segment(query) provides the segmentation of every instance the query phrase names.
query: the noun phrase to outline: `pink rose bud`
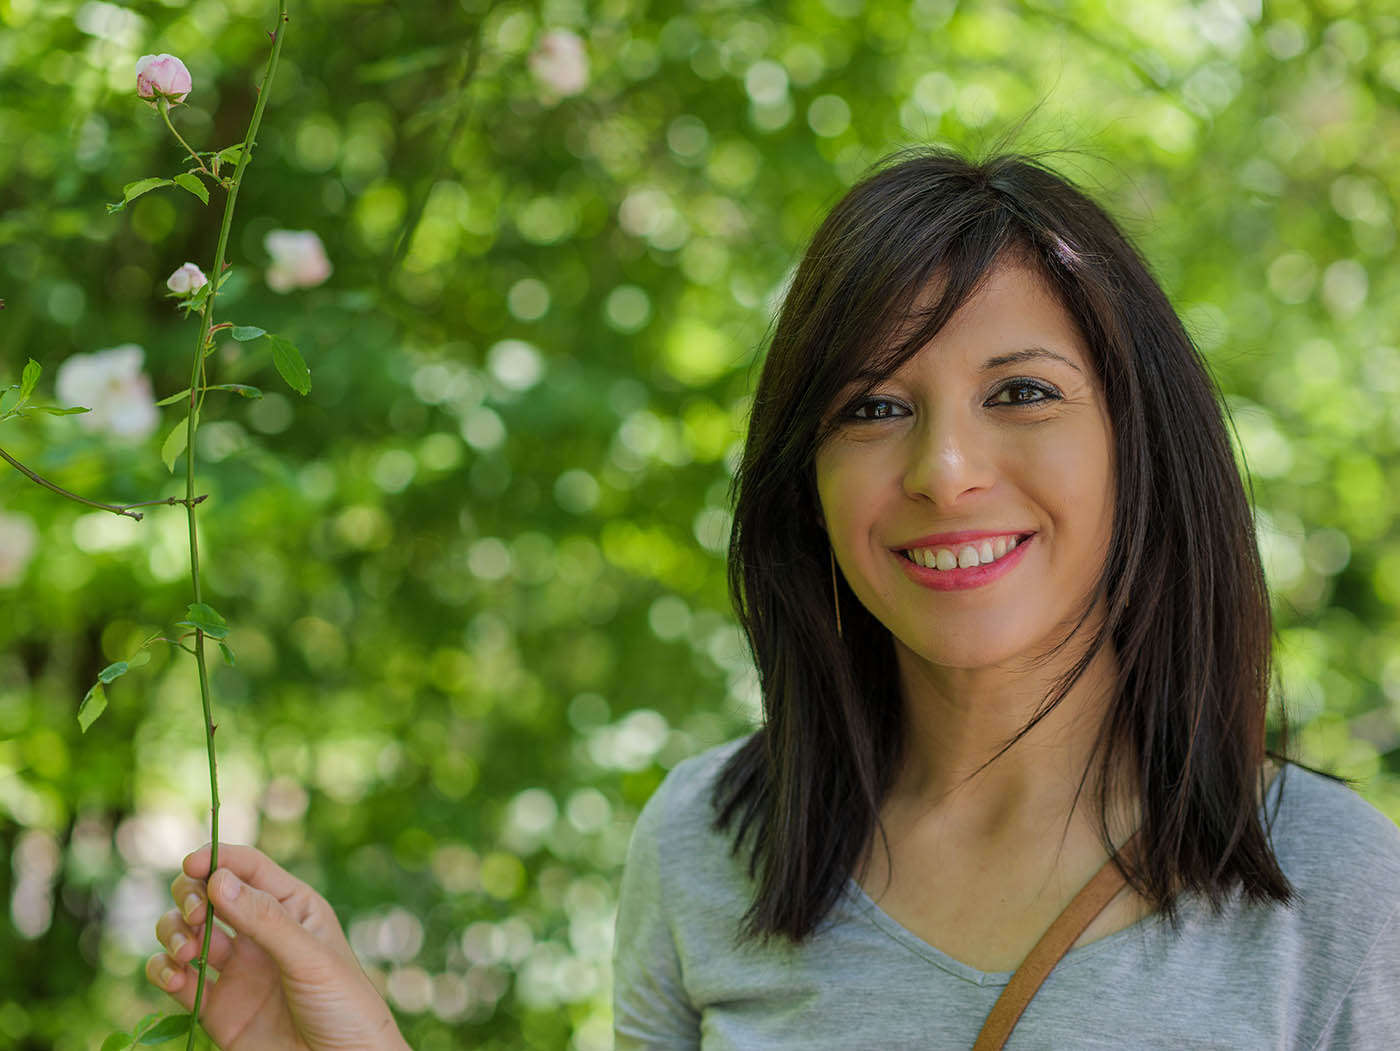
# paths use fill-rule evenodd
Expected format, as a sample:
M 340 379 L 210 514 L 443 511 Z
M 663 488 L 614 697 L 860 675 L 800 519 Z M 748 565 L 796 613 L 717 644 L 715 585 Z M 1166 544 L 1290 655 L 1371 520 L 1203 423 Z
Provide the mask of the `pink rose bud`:
M 266 283 L 274 291 L 282 294 L 298 288 L 310 288 L 323 283 L 331 275 L 332 267 L 319 236 L 312 231 L 272 230 L 265 235 L 264 245 L 272 263 L 266 273 Z
M 207 283 L 207 278 L 200 268 L 192 262 L 186 262 L 169 276 L 166 282 L 167 288 L 178 295 L 187 295 L 196 291 Z
M 138 94 L 154 107 L 158 98 L 166 98 L 173 104 L 182 103 L 193 87 L 189 71 L 179 58 L 168 54 L 142 56 L 136 65 Z
M 589 77 L 589 64 L 583 41 L 578 35 L 568 30 L 552 30 L 541 37 L 534 52 L 529 56 L 529 68 L 538 81 L 552 94 L 565 97 L 580 94 L 587 85 Z

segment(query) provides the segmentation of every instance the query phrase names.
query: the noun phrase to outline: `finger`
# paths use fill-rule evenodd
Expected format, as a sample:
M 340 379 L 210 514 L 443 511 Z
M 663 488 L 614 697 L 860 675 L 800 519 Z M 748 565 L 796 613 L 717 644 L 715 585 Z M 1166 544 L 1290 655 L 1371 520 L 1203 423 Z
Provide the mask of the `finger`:
M 203 937 L 203 923 L 196 926 L 189 925 L 178 910 L 172 909 L 163 915 L 156 924 L 156 936 L 170 957 L 179 964 L 191 963 L 199 953 Z M 209 964 L 216 970 L 223 970 L 233 953 L 233 942 L 229 935 L 216 925 L 212 934 L 208 955 Z
M 195 932 L 185 921 L 179 910 L 172 909 L 161 916 L 156 925 L 156 937 L 172 960 L 181 965 L 194 958 L 198 951 L 198 937 Z
M 195 991 L 195 982 L 189 980 L 190 971 L 177 963 L 164 953 L 158 953 L 148 959 L 145 970 L 148 981 L 171 996 L 187 1010 L 192 1008 Z
M 287 872 L 256 848 L 232 844 L 220 844 L 219 850 L 218 867 L 228 869 L 243 882 L 264 891 L 282 902 L 300 893 L 315 893 L 308 885 Z M 201 881 L 209 875 L 211 847 L 207 844 L 185 858 L 184 873 L 195 881 Z
M 210 893 L 217 915 L 240 935 L 249 938 L 269 954 L 283 971 L 292 976 L 304 973 L 307 969 L 324 963 L 328 955 L 335 955 L 333 950 L 318 939 L 295 919 L 275 896 L 241 881 L 233 871 L 221 867 L 210 880 Z
M 189 924 L 199 924 L 203 922 L 203 908 L 207 899 L 207 890 L 205 880 L 195 879 L 182 873 L 172 879 L 171 888 L 172 899 Z

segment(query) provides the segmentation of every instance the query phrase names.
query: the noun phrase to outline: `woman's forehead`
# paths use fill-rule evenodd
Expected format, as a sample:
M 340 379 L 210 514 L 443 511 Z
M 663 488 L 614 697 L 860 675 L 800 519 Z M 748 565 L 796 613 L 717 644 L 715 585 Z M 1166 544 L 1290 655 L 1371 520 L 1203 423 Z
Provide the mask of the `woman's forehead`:
M 1077 365 L 1093 369 L 1082 331 L 1042 269 L 1022 257 L 1008 257 L 999 260 L 979 275 L 957 303 L 945 302 L 948 291 L 948 276 L 937 272 L 912 295 L 908 305 L 871 346 L 856 375 L 886 373 L 903 366 L 926 350 L 950 347 L 970 347 L 993 354 L 1013 356 L 1030 349 L 1048 348 Z

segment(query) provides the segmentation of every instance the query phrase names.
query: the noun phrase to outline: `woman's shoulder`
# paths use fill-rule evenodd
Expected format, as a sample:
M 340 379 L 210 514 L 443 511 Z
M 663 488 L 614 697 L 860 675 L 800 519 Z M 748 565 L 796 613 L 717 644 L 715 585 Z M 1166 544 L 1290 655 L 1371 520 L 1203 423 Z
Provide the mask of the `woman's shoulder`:
M 1388 864 L 1400 867 L 1400 828 L 1395 821 L 1369 802 L 1344 781 L 1290 762 L 1283 766 L 1270 790 L 1274 805 L 1267 810 L 1276 827 L 1275 835 L 1284 837 L 1281 847 L 1299 855 L 1326 856 L 1341 862 L 1363 856 L 1372 864 Z
M 636 828 L 642 833 L 690 836 L 709 832 L 715 820 L 714 793 L 717 782 L 727 762 L 750 739 L 751 735 L 725 743 L 677 763 L 669 772 L 644 806 Z
M 1304 908 L 1330 902 L 1365 900 L 1372 913 L 1384 915 L 1400 908 L 1400 825 L 1363 798 L 1346 783 L 1295 764 L 1287 764 L 1276 777 L 1265 813 L 1275 851 L 1284 873 L 1294 885 Z

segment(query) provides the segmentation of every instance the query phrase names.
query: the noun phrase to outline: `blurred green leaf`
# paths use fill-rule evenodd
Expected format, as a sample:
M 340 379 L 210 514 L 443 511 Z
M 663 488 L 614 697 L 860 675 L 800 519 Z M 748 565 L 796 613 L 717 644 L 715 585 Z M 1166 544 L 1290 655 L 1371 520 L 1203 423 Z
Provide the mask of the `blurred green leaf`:
M 173 473 L 176 460 L 186 449 L 189 425 L 188 416 L 183 418 L 168 434 L 162 445 L 160 455 L 169 472 Z
M 296 346 L 281 337 L 269 334 L 267 337 L 272 346 L 273 360 L 277 370 L 282 377 L 294 390 L 303 395 L 307 395 L 311 388 L 311 376 L 299 350 Z
M 187 1014 L 167 1016 L 148 1029 L 142 1032 L 137 1042 L 142 1046 L 148 1046 L 163 1043 L 184 1036 L 188 1033 L 191 1023 L 191 1016 Z
M 207 604 L 195 603 L 188 606 L 186 619 L 178 622 L 177 626 L 184 626 L 198 629 L 211 638 L 221 640 L 227 636 L 228 630 L 226 621 L 217 611 Z
M 88 690 L 79 706 L 77 717 L 81 732 L 85 733 L 107 708 L 107 700 L 104 687 L 100 681 Z
M 209 204 L 209 191 L 198 176 L 190 173 L 182 173 L 175 176 L 173 180 L 175 184 L 186 190 L 197 198 L 204 204 Z
M 242 384 L 215 384 L 205 389 L 232 392 L 244 398 L 257 400 L 263 396 L 262 390 L 254 386 Z
M 264 329 L 254 326 L 234 326 L 230 334 L 234 340 L 243 342 L 255 340 L 267 334 Z
M 129 662 L 125 661 L 119 661 L 109 665 L 100 672 L 98 676 L 99 682 L 105 685 L 110 683 L 128 672 L 130 668 Z
M 19 391 L 19 399 L 21 403 L 28 399 L 37 385 L 43 369 L 36 360 L 29 358 L 22 372 L 21 381 Z
M 157 188 L 174 184 L 172 180 L 152 177 L 125 184 L 123 191 L 123 200 L 106 206 L 109 214 L 121 211 L 133 200 Z

